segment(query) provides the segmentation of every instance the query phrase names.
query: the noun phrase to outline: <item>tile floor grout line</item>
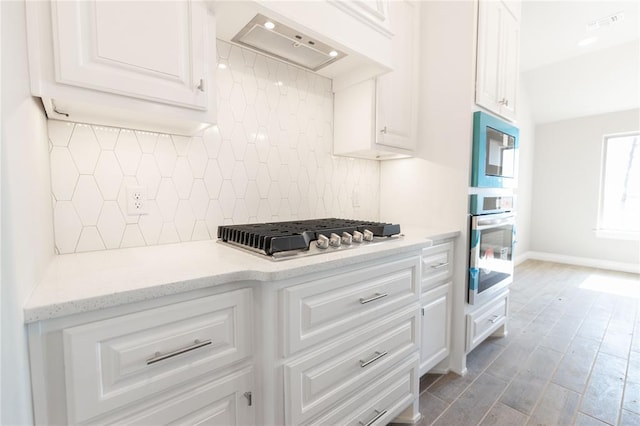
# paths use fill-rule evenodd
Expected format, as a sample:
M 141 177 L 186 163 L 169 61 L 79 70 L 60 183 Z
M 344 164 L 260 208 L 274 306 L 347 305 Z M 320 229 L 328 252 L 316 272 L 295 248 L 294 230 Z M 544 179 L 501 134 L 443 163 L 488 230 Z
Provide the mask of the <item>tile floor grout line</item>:
M 590 415 L 581 411 L 582 403 L 583 403 L 586 392 L 591 381 L 592 374 L 599 356 L 600 354 L 600 350 L 608 329 L 609 328 L 612 315 L 612 312 L 611 312 L 607 321 L 607 326 L 602 336 L 599 341 L 598 348 L 590 368 L 588 376 L 584 386 L 582 390 L 577 408 L 572 420 L 572 425 L 575 425 L 579 413 L 583 414 L 602 422 L 610 425 L 610 423 L 596 417 Z
M 625 375 L 623 387 L 623 390 L 618 413 L 617 423 L 619 426 L 622 422 L 622 414 L 624 409 L 624 405 L 627 387 L 629 369 L 631 364 L 631 356 L 633 345 L 633 339 L 636 331 L 637 325 L 638 313 L 637 302 L 636 304 L 636 308 L 634 312 L 633 326 L 631 334 L 631 339 L 627 353 L 627 363 L 625 371 Z

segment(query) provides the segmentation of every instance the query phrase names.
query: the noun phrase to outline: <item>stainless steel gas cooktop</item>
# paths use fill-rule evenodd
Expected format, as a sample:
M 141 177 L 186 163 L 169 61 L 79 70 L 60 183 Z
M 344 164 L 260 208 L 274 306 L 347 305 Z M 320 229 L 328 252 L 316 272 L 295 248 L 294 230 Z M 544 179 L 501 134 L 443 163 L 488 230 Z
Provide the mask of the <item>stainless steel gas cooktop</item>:
M 401 238 L 400 225 L 394 224 L 334 218 L 250 224 L 218 226 L 218 241 L 225 243 L 267 256 L 274 260 L 286 259 L 297 256 L 318 254 L 350 249 L 392 240 L 394 238 Z

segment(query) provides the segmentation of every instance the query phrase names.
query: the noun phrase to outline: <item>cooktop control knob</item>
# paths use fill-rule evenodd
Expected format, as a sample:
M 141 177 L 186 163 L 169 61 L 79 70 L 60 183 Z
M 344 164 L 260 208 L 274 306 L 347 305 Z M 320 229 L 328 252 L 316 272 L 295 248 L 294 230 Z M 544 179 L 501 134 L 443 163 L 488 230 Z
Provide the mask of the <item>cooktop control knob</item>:
M 341 238 L 338 234 L 332 233 L 331 234 L 329 240 L 329 245 L 335 247 L 340 247 L 341 245 Z
M 352 243 L 352 239 L 353 239 L 352 235 L 347 232 L 343 232 L 342 234 L 341 241 L 342 239 L 342 244 L 349 245 L 353 244 Z
M 363 234 L 360 232 L 356 230 L 353 234 L 352 242 L 358 243 L 362 243 L 363 241 Z
M 374 237 L 374 236 L 373 232 L 367 229 L 365 229 L 364 232 L 363 237 L 365 241 L 373 241 Z
M 322 234 L 320 234 L 319 233 L 318 238 L 316 241 L 316 246 L 321 249 L 327 249 L 329 246 L 329 238 Z

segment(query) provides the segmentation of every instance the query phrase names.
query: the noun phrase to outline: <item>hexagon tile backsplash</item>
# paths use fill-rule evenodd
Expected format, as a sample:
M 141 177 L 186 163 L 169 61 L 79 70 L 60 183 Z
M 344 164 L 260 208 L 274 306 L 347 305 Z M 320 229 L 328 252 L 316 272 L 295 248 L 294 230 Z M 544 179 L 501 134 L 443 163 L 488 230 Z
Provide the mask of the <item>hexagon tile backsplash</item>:
M 218 125 L 208 129 L 198 136 L 187 137 L 48 120 L 56 250 L 59 254 L 217 238 L 217 225 L 223 224 L 331 217 L 377 220 L 379 196 L 379 162 L 332 156 L 332 96 L 330 80 L 218 40 Z M 127 186 L 146 187 L 148 215 L 127 215 Z

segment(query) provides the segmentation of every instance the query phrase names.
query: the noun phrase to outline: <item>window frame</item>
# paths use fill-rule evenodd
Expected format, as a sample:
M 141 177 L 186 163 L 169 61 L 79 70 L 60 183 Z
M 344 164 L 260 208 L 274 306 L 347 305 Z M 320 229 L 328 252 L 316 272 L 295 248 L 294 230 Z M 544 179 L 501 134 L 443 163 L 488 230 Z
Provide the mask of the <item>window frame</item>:
M 600 238 L 624 240 L 631 240 L 640 241 L 640 231 L 625 230 L 609 229 L 602 226 L 604 214 L 604 198 L 607 155 L 607 147 L 610 139 L 633 136 L 640 138 L 640 130 L 635 131 L 607 134 L 603 135 L 601 147 L 601 160 L 599 181 L 598 204 L 597 219 L 596 226 L 594 230 L 596 237 Z M 635 155 L 640 155 L 639 153 Z

